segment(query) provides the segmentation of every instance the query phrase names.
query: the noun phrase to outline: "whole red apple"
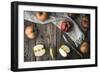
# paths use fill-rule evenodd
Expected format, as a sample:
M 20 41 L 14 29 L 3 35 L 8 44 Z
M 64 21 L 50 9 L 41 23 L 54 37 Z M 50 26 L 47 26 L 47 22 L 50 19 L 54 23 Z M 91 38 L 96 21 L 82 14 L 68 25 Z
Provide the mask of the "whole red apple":
M 69 31 L 72 25 L 73 24 L 69 21 L 62 21 L 60 25 L 62 25 L 60 27 L 62 31 L 67 32 Z

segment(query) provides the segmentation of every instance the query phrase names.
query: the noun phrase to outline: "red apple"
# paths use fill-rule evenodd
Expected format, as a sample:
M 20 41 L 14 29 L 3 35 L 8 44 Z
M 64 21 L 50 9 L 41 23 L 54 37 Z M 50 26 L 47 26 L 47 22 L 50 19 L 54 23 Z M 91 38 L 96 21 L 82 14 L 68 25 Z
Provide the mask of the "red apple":
M 69 31 L 72 25 L 70 21 L 63 21 L 62 20 L 61 25 L 60 27 L 62 31 L 67 32 Z
M 82 27 L 87 29 L 88 27 L 89 29 L 89 18 L 87 16 L 83 16 L 81 20 L 81 23 Z

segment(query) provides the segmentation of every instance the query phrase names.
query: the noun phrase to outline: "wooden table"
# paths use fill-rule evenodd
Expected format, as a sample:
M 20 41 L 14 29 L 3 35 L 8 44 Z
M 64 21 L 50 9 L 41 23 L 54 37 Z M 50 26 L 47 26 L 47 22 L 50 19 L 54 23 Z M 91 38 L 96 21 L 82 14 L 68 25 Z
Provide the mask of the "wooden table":
M 66 44 L 67 46 L 67 44 L 64 40 L 62 36 L 63 32 L 61 32 L 61 30 L 53 24 L 51 23 L 47 23 L 49 24 L 36 24 L 36 25 L 38 29 L 38 35 L 36 39 L 30 40 L 25 36 L 27 35 L 24 35 L 24 60 L 25 62 L 32 61 L 39 61 L 54 60 L 63 60 L 67 59 L 65 60 L 74 59 L 79 59 L 80 57 L 75 51 L 71 49 L 71 51 L 68 55 L 68 57 L 64 58 L 60 55 L 58 50 L 59 48 L 62 44 Z M 45 47 L 46 51 L 45 55 L 44 55 L 41 57 L 37 57 L 34 55 L 33 48 L 36 44 L 37 45 L 38 44 L 43 44 Z M 54 59 L 51 58 L 50 53 L 50 48 L 52 48 L 54 53 Z M 24 20 L 24 24 L 25 26 L 30 23 L 32 23 L 32 22 Z

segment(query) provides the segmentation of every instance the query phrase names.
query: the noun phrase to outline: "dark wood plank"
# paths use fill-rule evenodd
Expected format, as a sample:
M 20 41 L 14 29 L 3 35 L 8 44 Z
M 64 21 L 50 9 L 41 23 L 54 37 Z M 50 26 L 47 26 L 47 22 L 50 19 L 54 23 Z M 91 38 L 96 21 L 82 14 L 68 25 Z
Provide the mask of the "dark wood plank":
M 62 39 L 61 34 L 62 34 L 61 30 L 57 27 L 56 28 L 56 36 L 57 48 L 57 60 L 63 59 L 62 58 L 59 52 L 59 49 L 62 44 L 61 39 Z
M 35 61 L 35 56 L 34 55 L 33 48 L 35 44 L 35 40 L 29 40 L 24 33 L 24 59 L 25 63 L 27 61 Z M 26 26 L 28 24 L 33 23 L 25 20 L 24 22 L 24 26 Z
M 36 59 L 35 55 L 34 54 L 33 47 L 35 46 L 36 42 L 36 40 L 32 39 L 34 40 L 29 40 L 29 44 L 28 51 L 28 56 L 29 54 L 28 58 L 30 58 L 30 61 L 35 61 Z
M 56 47 L 57 49 L 56 38 L 56 26 L 54 24 L 50 23 L 51 24 L 47 24 L 49 25 L 48 30 L 49 30 L 49 34 L 50 38 L 49 37 L 50 41 L 49 50 L 50 53 L 50 49 L 52 51 L 50 55 L 51 60 L 56 60 L 57 55 L 57 51 Z
M 46 25 L 45 24 L 41 25 L 43 24 L 37 24 L 38 28 L 39 33 L 38 31 L 38 37 L 36 41 L 36 45 L 41 44 L 43 44 L 45 48 L 46 52 L 43 56 L 39 57 L 36 57 L 36 61 L 41 61 L 48 60 L 49 59 L 48 52 L 48 44 L 47 39 L 49 38 L 46 38 L 45 34 L 46 36 Z
M 24 39 L 24 61 L 27 62 L 25 61 L 30 61 L 28 52 L 29 50 L 28 51 L 29 44 L 28 46 L 29 42 L 26 37 L 24 37 L 25 41 Z

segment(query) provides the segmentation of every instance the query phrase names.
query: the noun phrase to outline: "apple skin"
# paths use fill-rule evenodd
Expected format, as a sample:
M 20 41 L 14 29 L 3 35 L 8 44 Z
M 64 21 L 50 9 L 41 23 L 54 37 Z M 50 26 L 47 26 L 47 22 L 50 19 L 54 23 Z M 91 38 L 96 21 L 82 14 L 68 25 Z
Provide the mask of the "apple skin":
M 81 19 L 81 26 L 84 30 L 85 33 L 88 29 L 90 25 L 89 18 L 88 16 L 83 16 Z
M 28 24 L 25 29 L 25 35 L 26 35 L 28 39 L 35 39 L 37 36 L 37 31 L 35 25 L 36 24 Z
M 80 47 L 80 52 L 84 54 L 88 53 L 89 51 L 89 43 L 85 41 L 85 42 L 82 43 Z
M 36 18 L 41 21 L 46 21 L 44 20 L 48 19 L 48 17 L 49 17 L 47 12 L 37 12 L 36 14 Z
M 69 21 L 62 21 L 60 25 L 60 29 L 65 32 L 69 32 L 70 28 L 72 27 L 72 23 Z

